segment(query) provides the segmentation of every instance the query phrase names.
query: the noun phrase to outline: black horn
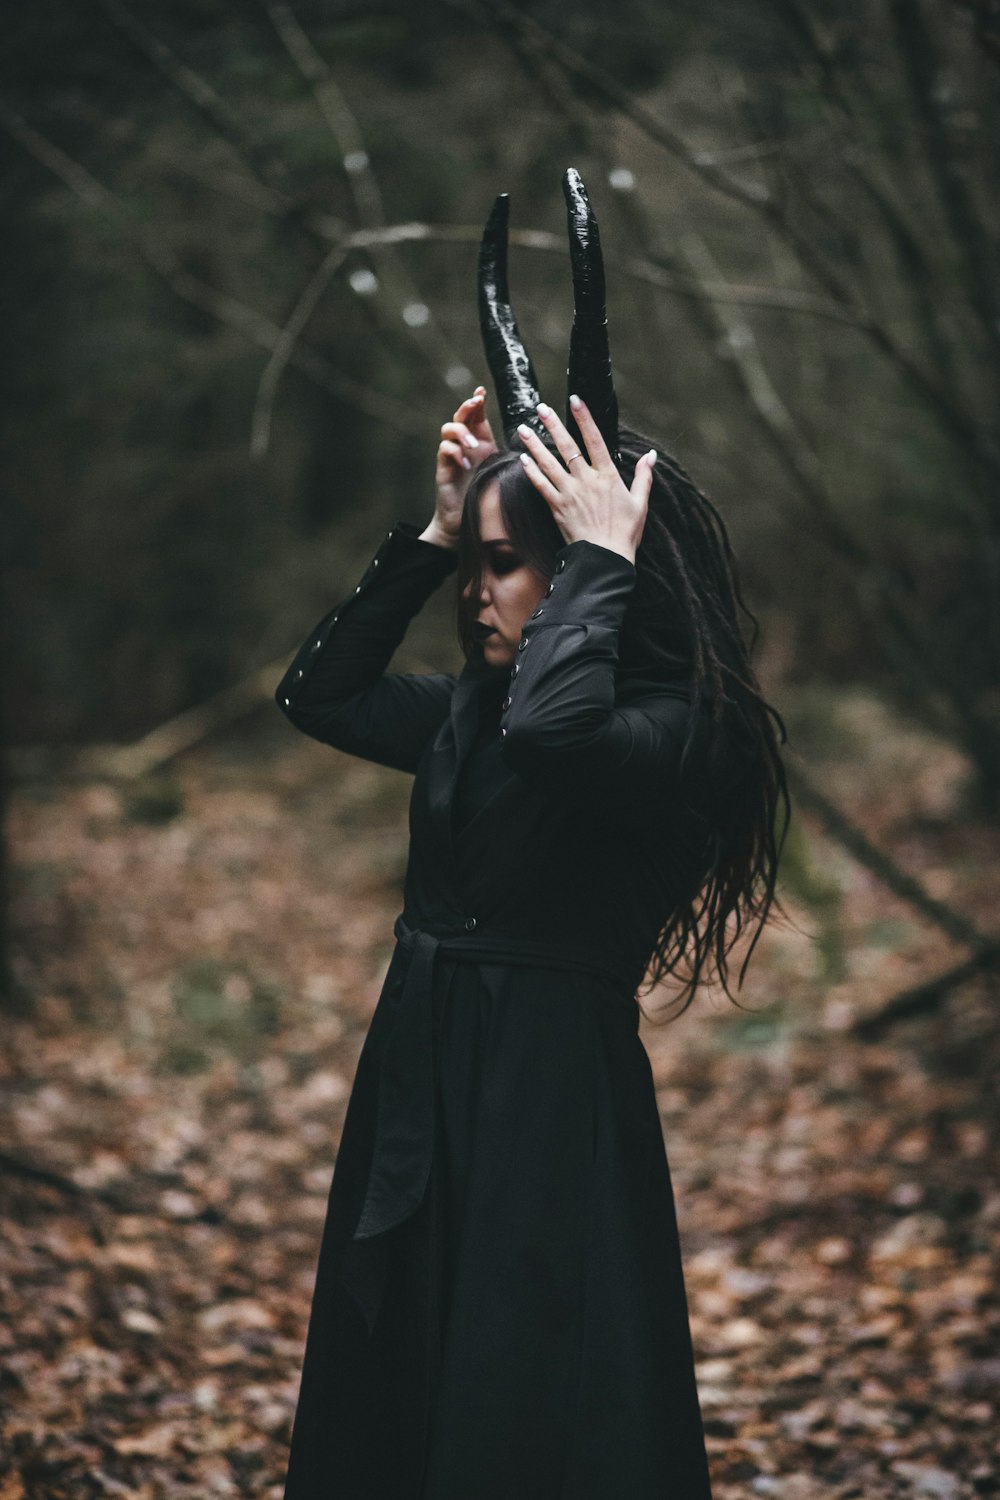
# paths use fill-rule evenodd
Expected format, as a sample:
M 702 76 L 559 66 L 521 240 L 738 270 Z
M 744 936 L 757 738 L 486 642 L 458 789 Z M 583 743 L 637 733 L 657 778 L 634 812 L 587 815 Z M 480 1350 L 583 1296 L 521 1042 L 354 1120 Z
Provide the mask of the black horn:
M 612 374 L 608 336 L 604 268 L 598 226 L 581 176 L 574 168 L 568 168 L 564 175 L 563 186 L 568 214 L 568 229 L 574 290 L 574 319 L 570 343 L 567 395 L 576 394 L 582 398 L 596 422 L 614 460 L 618 463 L 618 406 Z M 567 427 L 582 449 L 583 441 L 567 400 Z
M 518 330 L 510 304 L 507 271 L 507 235 L 509 212 L 508 194 L 500 194 L 496 199 L 483 233 L 478 267 L 480 324 L 486 356 L 500 409 L 503 429 L 509 444 L 519 423 L 525 422 L 544 437 L 546 431 L 535 410 L 540 398 L 535 372 Z

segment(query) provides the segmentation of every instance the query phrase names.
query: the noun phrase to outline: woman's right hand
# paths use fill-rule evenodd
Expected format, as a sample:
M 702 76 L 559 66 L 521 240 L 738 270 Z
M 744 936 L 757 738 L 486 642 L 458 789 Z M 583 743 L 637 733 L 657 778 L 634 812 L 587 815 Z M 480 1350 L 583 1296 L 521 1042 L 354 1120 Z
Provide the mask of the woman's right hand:
M 457 546 L 466 493 L 471 479 L 477 468 L 498 449 L 485 410 L 486 388 L 480 385 L 471 397 L 461 404 L 451 421 L 442 426 L 435 473 L 436 501 L 434 517 L 422 535 L 422 539 L 453 548 Z

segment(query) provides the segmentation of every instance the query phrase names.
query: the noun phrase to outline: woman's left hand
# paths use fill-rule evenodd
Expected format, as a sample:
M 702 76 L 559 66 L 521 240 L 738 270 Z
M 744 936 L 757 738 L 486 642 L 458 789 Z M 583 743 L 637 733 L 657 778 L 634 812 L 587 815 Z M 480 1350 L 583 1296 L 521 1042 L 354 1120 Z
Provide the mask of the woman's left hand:
M 556 412 L 542 402 L 536 411 L 553 440 L 562 463 L 527 425 L 518 426 L 518 434 L 529 452 L 521 458 L 527 475 L 547 503 L 567 543 L 586 540 L 616 552 L 633 562 L 646 519 L 656 453 L 652 449 L 637 461 L 632 486 L 628 489 L 617 470 L 598 427 L 585 404 L 577 397 L 569 400 L 587 451 L 582 455 Z

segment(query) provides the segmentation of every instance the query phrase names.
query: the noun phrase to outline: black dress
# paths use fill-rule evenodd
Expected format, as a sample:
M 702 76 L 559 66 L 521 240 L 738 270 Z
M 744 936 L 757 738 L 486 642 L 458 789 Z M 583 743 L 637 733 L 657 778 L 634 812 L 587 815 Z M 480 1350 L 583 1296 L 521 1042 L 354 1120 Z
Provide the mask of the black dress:
M 697 883 L 704 850 L 705 781 L 695 754 L 682 776 L 679 759 L 691 711 L 685 688 L 623 677 L 616 642 L 636 571 L 623 557 L 587 541 L 565 545 L 543 606 L 525 625 L 513 675 L 470 660 L 460 675 L 388 675 L 385 670 L 408 622 L 457 561 L 400 522 L 382 544 L 354 594 L 309 636 L 276 691 L 279 705 L 298 728 L 341 749 L 413 774 L 410 855 L 396 945 L 358 1066 L 330 1194 L 291 1445 L 285 1500 L 705 1500 L 710 1494 L 672 1194 L 648 1057 L 639 1036 L 636 992 L 669 905 Z

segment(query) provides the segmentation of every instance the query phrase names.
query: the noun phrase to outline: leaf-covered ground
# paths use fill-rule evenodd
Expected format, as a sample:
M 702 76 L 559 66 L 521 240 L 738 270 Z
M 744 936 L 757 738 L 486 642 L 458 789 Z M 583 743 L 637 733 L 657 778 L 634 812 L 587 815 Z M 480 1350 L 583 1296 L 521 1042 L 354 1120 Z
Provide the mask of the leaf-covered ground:
M 17 972 L 37 998 L 35 1016 L 9 1024 L 0 1073 L 0 1299 L 0 1498 L 280 1496 L 322 1220 L 349 1083 L 389 954 L 406 846 L 406 779 L 323 750 L 264 715 L 241 734 L 188 755 L 171 773 L 126 791 L 101 782 L 22 785 L 11 814 Z M 850 1026 L 892 993 L 963 956 L 802 816 L 785 867 L 789 923 L 762 940 L 738 1008 L 710 993 L 677 1021 L 642 1028 L 654 1067 L 681 1223 L 699 1377 L 717 1499 L 1000 1494 L 1000 1352 L 997 1080 L 1000 1036 L 995 990 L 982 978 L 955 992 L 936 1016 L 895 1026 L 880 1042 L 860 1042 Z M 797 735 L 825 789 L 934 894 L 989 928 L 994 922 L 999 834 L 966 808 L 965 768 L 954 753 L 895 723 L 869 698 L 796 704 Z

